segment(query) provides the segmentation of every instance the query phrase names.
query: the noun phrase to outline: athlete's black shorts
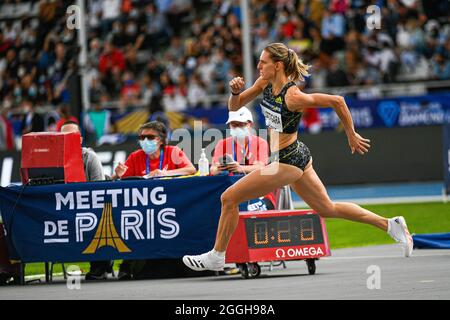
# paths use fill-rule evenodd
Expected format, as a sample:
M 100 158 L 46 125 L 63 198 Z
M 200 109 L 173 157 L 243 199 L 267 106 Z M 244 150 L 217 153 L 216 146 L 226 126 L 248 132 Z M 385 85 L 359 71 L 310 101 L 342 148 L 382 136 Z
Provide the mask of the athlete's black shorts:
M 270 158 L 270 162 L 278 162 L 295 166 L 301 169 L 301 170 L 305 170 L 305 168 L 308 164 L 310 162 L 311 156 L 310 150 L 308 148 L 302 141 L 296 140 L 295 142 L 288 146 L 282 149 L 277 152 L 272 153 Z

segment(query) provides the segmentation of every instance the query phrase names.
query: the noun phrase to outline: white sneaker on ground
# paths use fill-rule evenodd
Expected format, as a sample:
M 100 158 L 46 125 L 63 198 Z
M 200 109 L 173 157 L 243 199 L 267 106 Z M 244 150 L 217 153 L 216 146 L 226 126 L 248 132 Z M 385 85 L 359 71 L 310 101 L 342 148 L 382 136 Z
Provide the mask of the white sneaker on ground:
M 182 260 L 185 265 L 191 269 L 195 271 L 203 271 L 208 270 L 217 271 L 221 271 L 224 269 L 225 261 L 225 254 L 221 255 L 222 254 L 218 254 L 213 250 L 208 252 L 200 255 L 185 255 Z
M 402 244 L 404 251 L 405 257 L 409 257 L 412 255 L 413 247 L 413 240 L 408 230 L 405 220 L 402 216 L 398 216 L 388 220 L 388 234 L 396 241 Z

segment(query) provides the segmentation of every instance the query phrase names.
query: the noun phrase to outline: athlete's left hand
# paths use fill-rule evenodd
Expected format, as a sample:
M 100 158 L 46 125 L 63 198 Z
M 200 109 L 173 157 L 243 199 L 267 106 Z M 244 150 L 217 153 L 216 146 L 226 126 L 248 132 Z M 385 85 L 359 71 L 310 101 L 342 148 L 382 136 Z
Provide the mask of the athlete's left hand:
M 355 131 L 354 133 L 347 135 L 349 144 L 352 154 L 356 153 L 355 152 L 355 151 L 362 155 L 363 155 L 369 151 L 370 145 L 370 140 L 362 137 L 357 133 Z

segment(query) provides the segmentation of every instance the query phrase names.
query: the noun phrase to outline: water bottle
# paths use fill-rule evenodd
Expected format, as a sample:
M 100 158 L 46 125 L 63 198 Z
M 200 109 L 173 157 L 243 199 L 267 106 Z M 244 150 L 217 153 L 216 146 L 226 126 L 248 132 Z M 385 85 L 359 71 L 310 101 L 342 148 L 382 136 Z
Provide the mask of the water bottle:
M 209 162 L 206 156 L 204 147 L 202 150 L 200 158 L 198 164 L 199 168 L 199 172 L 200 176 L 205 176 L 209 175 Z

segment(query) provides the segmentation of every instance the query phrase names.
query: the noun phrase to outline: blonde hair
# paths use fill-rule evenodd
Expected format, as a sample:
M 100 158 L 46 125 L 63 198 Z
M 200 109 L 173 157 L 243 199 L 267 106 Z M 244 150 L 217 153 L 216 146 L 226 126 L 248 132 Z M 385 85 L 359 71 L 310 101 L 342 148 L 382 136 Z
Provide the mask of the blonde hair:
M 296 81 L 300 80 L 303 81 L 306 79 L 304 77 L 310 76 L 309 71 L 310 65 L 304 64 L 302 60 L 298 56 L 294 50 L 290 49 L 282 43 L 272 43 L 264 48 L 264 51 L 268 52 L 271 58 L 275 62 L 282 62 L 284 66 L 285 73 L 292 81 Z

